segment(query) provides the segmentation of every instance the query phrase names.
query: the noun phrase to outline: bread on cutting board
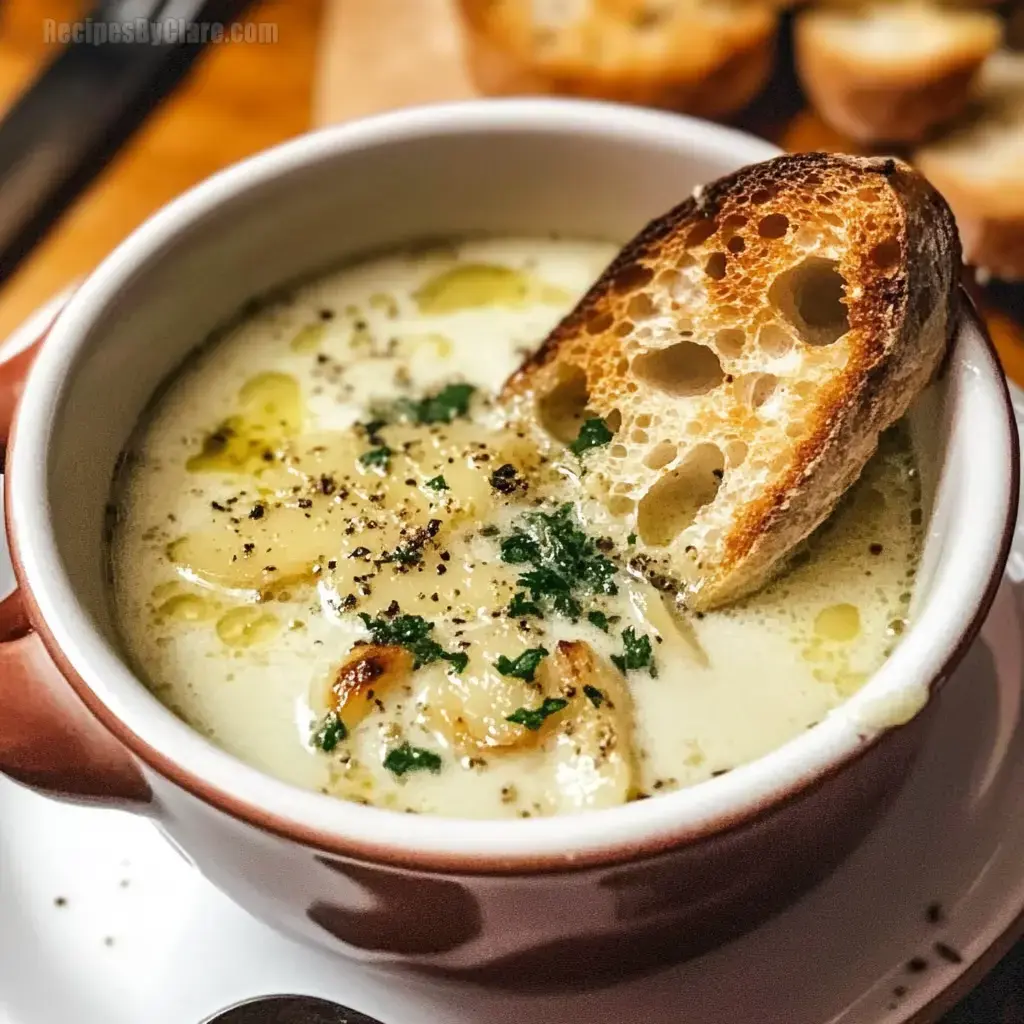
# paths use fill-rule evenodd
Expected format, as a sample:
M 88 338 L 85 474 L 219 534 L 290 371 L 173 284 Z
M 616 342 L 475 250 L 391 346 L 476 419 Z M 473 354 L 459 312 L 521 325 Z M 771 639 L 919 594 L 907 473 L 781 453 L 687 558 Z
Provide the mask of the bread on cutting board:
M 673 109 L 708 117 L 724 117 L 742 108 L 761 91 L 773 68 L 778 19 L 774 6 L 761 0 L 459 0 L 468 66 L 478 88 L 486 94 L 557 94 L 610 100 Z
M 880 433 L 900 418 L 937 369 L 955 325 L 961 255 L 952 214 L 938 193 L 908 165 L 894 159 L 846 157 L 819 153 L 777 157 L 718 181 L 644 228 L 536 353 L 506 384 L 503 399 L 567 444 L 591 418 L 601 418 L 614 436 L 580 455 L 587 518 L 621 550 L 632 550 L 631 566 L 699 611 L 726 603 L 760 588 L 783 564 L 796 545 L 825 519 L 875 451 Z
M 805 10 L 798 15 L 795 28 L 796 63 L 801 82 L 814 108 L 832 127 L 860 143 L 916 143 L 959 114 L 968 102 L 971 86 L 985 59 L 999 47 L 1003 30 L 1001 19 L 991 11 L 961 9 L 920 2 L 876 2 L 850 9 L 834 3 Z

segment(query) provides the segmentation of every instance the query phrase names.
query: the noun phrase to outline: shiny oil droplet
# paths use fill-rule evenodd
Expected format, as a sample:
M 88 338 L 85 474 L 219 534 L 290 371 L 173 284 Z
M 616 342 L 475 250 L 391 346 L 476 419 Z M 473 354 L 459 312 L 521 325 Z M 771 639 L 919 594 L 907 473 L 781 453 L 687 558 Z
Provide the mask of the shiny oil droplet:
M 255 376 L 245 383 L 238 393 L 239 412 L 225 419 L 203 439 L 199 452 L 188 459 L 185 467 L 192 472 L 255 472 L 274 460 L 274 450 L 286 439 L 301 431 L 303 415 L 301 390 L 297 380 L 290 375 L 277 372 L 267 372 Z
M 369 297 L 368 304 L 370 308 L 384 313 L 389 319 L 393 319 L 399 315 L 399 308 L 397 300 L 392 294 L 379 292 L 373 294 Z
M 868 678 L 867 673 L 845 669 L 836 674 L 835 684 L 837 692 L 845 699 L 852 696 L 861 689 Z
M 157 610 L 159 614 L 167 618 L 188 622 L 199 622 L 211 617 L 216 612 L 216 607 L 211 601 L 197 594 L 180 594 L 170 598 L 160 605 Z
M 825 639 L 840 642 L 847 642 L 857 637 L 860 632 L 860 617 L 858 608 L 851 604 L 843 603 L 826 607 L 820 611 L 815 620 L 814 627 L 815 633 Z
M 326 324 L 321 322 L 304 325 L 290 341 L 290 348 L 296 352 L 303 353 L 316 351 L 320 347 L 326 332 Z
M 496 307 L 515 308 L 533 304 L 555 304 L 570 301 L 572 297 L 565 290 L 549 284 L 521 271 L 495 264 L 459 264 L 429 279 L 413 294 L 421 312 L 430 315 L 448 314 L 471 308 Z
M 279 622 L 277 617 L 256 606 L 246 606 L 230 610 L 218 620 L 216 628 L 218 636 L 229 647 L 245 648 L 269 641 L 276 635 L 279 629 Z

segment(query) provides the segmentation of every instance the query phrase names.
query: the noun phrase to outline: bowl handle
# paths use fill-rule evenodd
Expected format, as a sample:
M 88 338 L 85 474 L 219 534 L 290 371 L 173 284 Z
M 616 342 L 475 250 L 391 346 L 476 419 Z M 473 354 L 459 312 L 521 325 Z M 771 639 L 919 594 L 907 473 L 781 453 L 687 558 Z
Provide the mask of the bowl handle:
M 87 709 L 60 671 L 34 628 L 20 587 L 0 603 L 0 772 L 21 783 L 50 795 L 78 802 L 130 805 L 139 810 L 152 802 L 152 793 L 137 763 L 128 752 Z M 12 420 L 28 371 L 43 337 L 0 365 L 0 446 L 5 451 Z

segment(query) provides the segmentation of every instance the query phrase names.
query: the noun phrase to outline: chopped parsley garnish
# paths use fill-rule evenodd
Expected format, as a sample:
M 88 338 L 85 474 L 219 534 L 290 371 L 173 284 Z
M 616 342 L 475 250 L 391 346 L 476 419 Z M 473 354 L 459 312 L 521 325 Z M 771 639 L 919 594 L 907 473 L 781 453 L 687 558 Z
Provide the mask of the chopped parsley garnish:
M 365 432 L 370 443 L 376 445 L 380 445 L 383 443 L 381 439 L 378 435 L 381 428 L 387 425 L 385 419 L 377 418 L 363 424 L 359 424 Z
M 439 660 L 448 661 L 456 672 L 462 672 L 468 665 L 468 655 L 463 652 L 447 652 L 430 636 L 434 625 L 420 616 L 410 615 L 400 615 L 390 619 L 380 617 L 373 619 L 366 613 L 358 613 L 376 644 L 403 647 L 414 656 L 414 670 Z
M 583 687 L 584 694 L 588 698 L 595 708 L 600 708 L 606 699 L 605 694 L 597 688 L 588 684 Z
M 411 545 L 401 545 L 389 552 L 385 552 L 380 559 L 381 563 L 396 563 L 403 566 L 409 566 L 417 564 L 422 561 L 422 553 L 418 546 Z
M 446 491 L 450 489 L 448 484 L 443 475 L 439 475 L 425 482 L 425 486 L 430 489 L 436 491 Z
M 442 759 L 437 753 L 421 748 L 411 746 L 407 741 L 389 751 L 383 762 L 383 766 L 397 776 L 401 777 L 410 772 L 427 770 L 435 773 L 440 771 L 442 764 Z
M 627 537 L 627 543 L 631 545 L 635 544 L 637 540 L 637 533 L 630 533 Z
M 500 532 L 499 528 L 492 524 L 487 524 L 481 528 L 480 532 L 481 536 L 490 538 L 497 536 Z
M 505 718 L 509 722 L 521 725 L 531 731 L 539 730 L 547 718 L 565 708 L 568 702 L 562 698 L 546 698 L 539 708 L 533 709 L 521 707 Z
M 448 385 L 435 395 L 428 395 L 419 400 L 403 399 L 396 403 L 395 408 L 400 417 L 419 424 L 451 423 L 456 417 L 465 417 L 468 413 L 470 400 L 475 390 L 473 386 L 465 383 Z
M 313 744 L 321 750 L 328 753 L 334 750 L 338 744 L 346 739 L 348 734 L 346 726 L 334 710 L 326 714 L 319 724 L 314 733 L 312 739 Z
M 359 462 L 363 465 L 369 467 L 379 467 L 386 471 L 388 470 L 392 453 L 391 449 L 385 445 L 381 445 L 362 454 L 359 458 Z
M 513 597 L 508 607 L 508 613 L 511 617 L 518 618 L 529 616 L 534 616 L 539 618 L 543 618 L 543 613 L 539 605 L 526 599 L 525 592 L 517 592 Z
M 501 540 L 500 551 L 502 560 L 509 564 L 530 565 L 531 569 L 520 574 L 518 584 L 525 588 L 532 603 L 543 610 L 553 610 L 575 620 L 581 613 L 580 597 L 593 594 L 616 595 L 617 587 L 613 578 L 617 571 L 615 565 L 599 553 L 593 540 L 579 527 L 571 504 L 564 504 L 553 512 L 529 512 L 520 519 L 518 528 Z M 512 601 L 523 608 L 523 601 Z M 517 614 L 510 605 L 510 614 Z
M 584 422 L 575 441 L 569 445 L 569 449 L 578 457 L 590 449 L 608 444 L 614 435 L 603 418 L 591 418 Z
M 654 663 L 652 643 L 648 635 L 637 636 L 632 627 L 627 627 L 622 634 L 624 651 L 622 655 L 613 655 L 611 661 L 624 673 L 632 670 L 647 669 L 652 677 L 657 677 L 657 669 Z
M 600 611 L 595 610 L 588 612 L 587 617 L 589 622 L 602 631 L 608 633 L 610 624 L 608 616 L 604 613 Z
M 501 675 L 514 677 L 529 682 L 533 682 L 535 673 L 540 663 L 549 653 L 544 647 L 530 648 L 521 654 L 513 661 L 504 655 L 498 657 L 495 666 Z

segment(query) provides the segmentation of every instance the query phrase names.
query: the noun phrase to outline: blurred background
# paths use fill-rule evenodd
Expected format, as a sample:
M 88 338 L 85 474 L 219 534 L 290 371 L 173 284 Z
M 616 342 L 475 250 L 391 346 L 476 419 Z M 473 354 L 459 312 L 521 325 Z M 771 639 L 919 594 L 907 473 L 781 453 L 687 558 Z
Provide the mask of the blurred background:
M 1024 48 L 1024 4 L 973 0 L 577 0 L 164 0 L 0 0 L 0 338 L 93 267 L 144 219 L 176 195 L 224 166 L 316 126 L 403 105 L 484 95 L 566 94 L 663 107 L 735 124 L 793 150 L 899 153 L 919 166 L 952 202 L 969 262 L 964 279 L 980 304 L 1010 377 L 1024 382 Z M 947 1020 L 959 1024 L 1024 1024 L 1024 953 L 1019 947 Z

